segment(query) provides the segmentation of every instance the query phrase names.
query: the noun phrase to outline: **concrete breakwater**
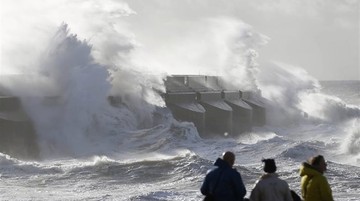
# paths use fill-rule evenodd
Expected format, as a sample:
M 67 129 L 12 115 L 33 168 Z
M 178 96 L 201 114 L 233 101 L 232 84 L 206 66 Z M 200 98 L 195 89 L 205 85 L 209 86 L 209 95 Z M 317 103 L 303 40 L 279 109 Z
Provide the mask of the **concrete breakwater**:
M 39 153 L 36 133 L 31 120 L 23 109 L 21 102 L 19 98 L 14 96 L 8 96 L 0 93 L 0 152 L 5 153 L 11 156 L 20 158 L 31 159 L 37 158 Z
M 243 92 L 232 87 L 226 87 L 219 76 L 190 75 L 177 75 L 175 76 L 168 76 L 165 82 L 166 92 L 164 96 L 167 107 L 172 111 L 174 117 L 181 121 L 189 121 L 194 123 L 201 137 L 210 137 L 216 135 L 235 136 L 245 132 L 251 131 L 253 126 L 261 126 L 266 123 L 265 114 L 265 108 L 263 103 L 258 100 L 251 99 L 251 92 Z

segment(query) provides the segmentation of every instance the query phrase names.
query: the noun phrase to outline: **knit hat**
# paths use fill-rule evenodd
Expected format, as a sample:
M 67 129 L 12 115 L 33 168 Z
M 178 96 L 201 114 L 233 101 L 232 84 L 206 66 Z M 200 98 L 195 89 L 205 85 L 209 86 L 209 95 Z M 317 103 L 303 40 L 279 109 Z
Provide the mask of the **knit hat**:
M 273 159 L 263 159 L 262 162 L 266 163 L 264 164 L 264 168 L 263 170 L 267 173 L 272 173 L 276 172 L 277 166 L 276 168 L 275 160 Z

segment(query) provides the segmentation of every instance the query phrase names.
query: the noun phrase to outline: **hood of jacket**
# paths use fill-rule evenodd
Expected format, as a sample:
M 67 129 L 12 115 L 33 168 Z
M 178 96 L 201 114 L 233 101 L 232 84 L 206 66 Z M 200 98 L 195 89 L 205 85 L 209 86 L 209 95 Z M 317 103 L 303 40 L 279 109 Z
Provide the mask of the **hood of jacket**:
M 319 176 L 317 175 L 321 175 L 323 174 L 314 168 L 314 167 L 307 163 L 303 163 L 300 169 L 300 175 L 301 177 L 306 175 L 310 177 Z
M 219 158 L 215 161 L 214 166 L 218 166 L 220 168 L 231 168 L 229 164 L 227 162 L 220 158 Z

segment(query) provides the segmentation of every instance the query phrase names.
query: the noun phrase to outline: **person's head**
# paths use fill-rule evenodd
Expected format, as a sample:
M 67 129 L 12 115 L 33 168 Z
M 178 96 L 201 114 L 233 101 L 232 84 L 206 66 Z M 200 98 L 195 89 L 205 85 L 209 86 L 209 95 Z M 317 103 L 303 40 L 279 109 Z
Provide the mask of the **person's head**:
M 235 161 L 235 157 L 234 153 L 230 152 L 231 151 L 227 151 L 223 153 L 222 159 L 226 162 L 232 167 L 233 166 Z
M 318 155 L 309 159 L 309 164 L 319 171 L 320 172 L 322 173 L 326 171 L 327 169 L 327 165 L 323 156 L 322 155 Z
M 275 173 L 277 169 L 275 162 L 275 160 L 273 159 L 262 159 L 262 162 L 264 162 L 264 169 L 263 167 L 264 172 L 269 173 Z

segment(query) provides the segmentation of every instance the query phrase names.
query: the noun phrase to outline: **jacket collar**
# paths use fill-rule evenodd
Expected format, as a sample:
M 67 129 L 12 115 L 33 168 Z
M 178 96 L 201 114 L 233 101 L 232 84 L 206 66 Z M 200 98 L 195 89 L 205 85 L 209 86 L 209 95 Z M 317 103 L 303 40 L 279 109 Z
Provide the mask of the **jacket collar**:
M 305 176 L 305 175 L 313 177 L 314 176 L 322 175 L 322 173 L 309 164 L 305 162 L 302 165 L 301 169 L 300 167 L 300 176 Z
M 278 174 L 276 173 L 267 173 L 263 174 L 260 178 L 261 179 L 265 179 L 273 177 L 278 177 Z

